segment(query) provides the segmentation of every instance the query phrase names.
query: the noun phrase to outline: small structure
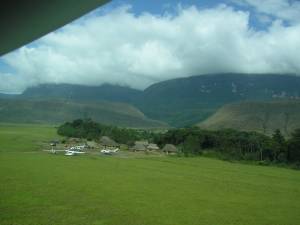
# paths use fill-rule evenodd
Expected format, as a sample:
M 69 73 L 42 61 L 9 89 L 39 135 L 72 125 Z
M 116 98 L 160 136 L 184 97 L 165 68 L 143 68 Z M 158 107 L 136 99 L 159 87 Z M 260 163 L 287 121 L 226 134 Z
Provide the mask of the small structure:
M 151 151 L 155 150 L 159 150 L 159 146 L 158 148 L 157 144 L 151 143 L 149 143 L 147 147 L 147 149 Z
M 166 144 L 162 150 L 167 154 L 172 154 L 177 152 L 177 150 L 176 146 L 175 146 L 172 144 Z
M 81 139 L 79 138 L 69 138 L 68 141 L 69 144 L 76 144 L 81 142 Z
M 94 141 L 87 141 L 87 145 L 91 148 L 93 149 L 98 147 L 98 144 Z
M 136 141 L 134 147 L 133 145 L 133 150 L 136 151 L 145 151 L 147 150 L 148 142 L 146 141 Z
M 106 136 L 102 136 L 100 139 L 100 142 L 103 146 L 108 147 L 117 147 L 120 145 L 118 144 L 113 140 L 110 138 Z
M 50 146 L 54 146 L 53 147 L 59 144 L 59 141 L 57 140 L 53 140 L 50 142 Z

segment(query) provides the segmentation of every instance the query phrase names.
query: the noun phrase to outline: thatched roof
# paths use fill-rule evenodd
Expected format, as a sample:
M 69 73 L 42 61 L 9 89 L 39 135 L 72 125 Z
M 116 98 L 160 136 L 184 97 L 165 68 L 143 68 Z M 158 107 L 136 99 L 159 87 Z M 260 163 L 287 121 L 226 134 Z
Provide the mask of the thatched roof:
M 87 145 L 93 148 L 99 147 L 98 146 L 98 144 L 94 141 L 87 141 Z
M 115 141 L 110 138 L 106 136 L 102 136 L 100 139 L 100 143 L 105 146 L 109 146 L 114 147 L 119 145 L 115 142 Z
M 176 146 L 175 146 L 172 144 L 166 144 L 163 149 L 163 151 L 168 153 L 173 152 L 177 152 L 177 150 Z
M 79 138 L 69 138 L 68 141 L 70 143 L 78 143 L 82 140 Z
M 153 150 L 159 150 L 159 146 L 158 148 L 157 144 L 151 143 L 147 146 L 148 149 Z
M 148 146 L 149 142 L 148 144 L 148 141 L 135 141 L 135 145 L 144 145 L 145 147 Z
M 134 146 L 133 147 L 134 150 L 141 151 L 146 151 L 147 149 L 145 145 L 146 144 L 144 144 L 140 142 L 136 142 Z

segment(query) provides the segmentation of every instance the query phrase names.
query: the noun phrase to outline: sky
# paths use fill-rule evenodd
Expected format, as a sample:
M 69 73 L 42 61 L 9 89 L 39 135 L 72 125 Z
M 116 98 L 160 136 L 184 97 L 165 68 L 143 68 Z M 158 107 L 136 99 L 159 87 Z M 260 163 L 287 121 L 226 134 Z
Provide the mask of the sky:
M 0 58 L 0 93 L 20 93 L 29 87 L 47 83 L 64 83 L 88 85 L 100 85 L 106 83 L 128 86 L 141 90 L 154 83 L 170 79 L 196 75 L 231 72 L 236 73 L 269 73 L 292 74 L 300 75 L 300 0 L 181 0 L 155 0 L 151 1 L 133 0 L 115 0 L 95 10 L 65 26 L 47 35 Z

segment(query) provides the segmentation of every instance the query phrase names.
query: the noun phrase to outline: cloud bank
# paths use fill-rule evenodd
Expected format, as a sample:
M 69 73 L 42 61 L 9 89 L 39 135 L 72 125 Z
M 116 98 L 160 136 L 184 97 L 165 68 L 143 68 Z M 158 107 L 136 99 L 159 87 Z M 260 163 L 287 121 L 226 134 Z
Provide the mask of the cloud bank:
M 167 14 L 160 16 L 145 13 L 137 16 L 131 10 L 129 6 L 120 7 L 103 15 L 95 14 L 84 18 L 42 38 L 32 45 L 23 47 L 18 50 L 3 57 L 4 61 L 14 70 L 13 74 L 0 72 L 0 92 L 21 92 L 27 87 L 43 83 L 65 83 L 91 85 L 99 85 L 106 83 L 124 85 L 139 89 L 143 89 L 154 83 L 165 80 L 180 77 L 210 73 L 234 72 L 249 73 L 293 73 L 300 74 L 300 22 L 294 18 L 287 18 L 288 14 L 276 12 L 269 26 L 264 30 L 257 30 L 249 25 L 250 12 L 238 10 L 225 4 L 217 7 L 208 9 L 200 9 L 193 6 L 186 8 L 178 8 L 176 15 Z M 256 10 L 268 15 L 273 9 L 262 8 Z M 255 0 L 245 0 L 246 3 L 255 6 Z M 284 18 L 292 22 L 289 26 L 284 24 Z

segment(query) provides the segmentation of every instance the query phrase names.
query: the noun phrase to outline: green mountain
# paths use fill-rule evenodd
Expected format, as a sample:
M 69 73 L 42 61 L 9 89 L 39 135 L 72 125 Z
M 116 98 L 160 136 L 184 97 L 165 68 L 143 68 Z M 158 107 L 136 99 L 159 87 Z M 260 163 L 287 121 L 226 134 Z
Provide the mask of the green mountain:
M 289 136 L 294 129 L 300 128 L 300 100 L 295 100 L 291 101 L 284 101 L 262 102 L 245 102 L 230 104 L 224 106 L 220 109 L 213 115 L 204 121 L 198 124 L 199 127 L 206 129 L 213 129 L 213 130 L 230 128 L 239 130 L 250 131 L 255 131 L 270 135 L 277 129 L 280 129 L 284 135 Z
M 0 99 L 0 121 L 3 122 L 32 123 L 60 123 L 73 120 L 79 118 L 91 118 L 96 121 L 105 124 L 128 127 L 143 128 L 156 128 L 167 127 L 166 123 L 161 122 L 149 119 L 144 114 L 134 107 L 125 103 L 116 103 L 101 101 L 103 102 L 91 103 L 84 103 L 56 100 L 35 100 L 13 99 Z
M 290 75 L 256 75 L 234 74 L 219 74 L 215 75 L 204 75 L 170 80 L 158 83 L 151 86 L 144 91 L 142 101 L 136 105 L 150 118 L 161 120 L 167 122 L 171 125 L 179 127 L 194 124 L 205 119 L 214 113 L 217 109 L 226 104 L 248 100 L 260 101 L 284 99 L 295 99 L 300 97 L 300 77 Z
M 204 120 L 217 111 L 218 109 L 226 104 L 244 101 L 267 101 L 276 100 L 299 99 L 300 95 L 300 76 L 286 75 L 263 74 L 259 75 L 235 74 L 211 74 L 184 78 L 174 79 L 154 84 L 142 91 L 120 86 L 107 84 L 93 87 L 80 85 L 60 84 L 46 84 L 30 88 L 28 88 L 22 95 L 10 97 L 20 99 L 51 100 L 51 101 L 64 100 L 75 102 L 82 104 L 95 104 L 103 101 L 112 102 L 123 102 L 134 106 L 144 113 L 146 117 L 156 120 L 162 121 L 176 127 L 180 127 L 192 125 Z M 3 95 L 2 98 L 7 98 Z

